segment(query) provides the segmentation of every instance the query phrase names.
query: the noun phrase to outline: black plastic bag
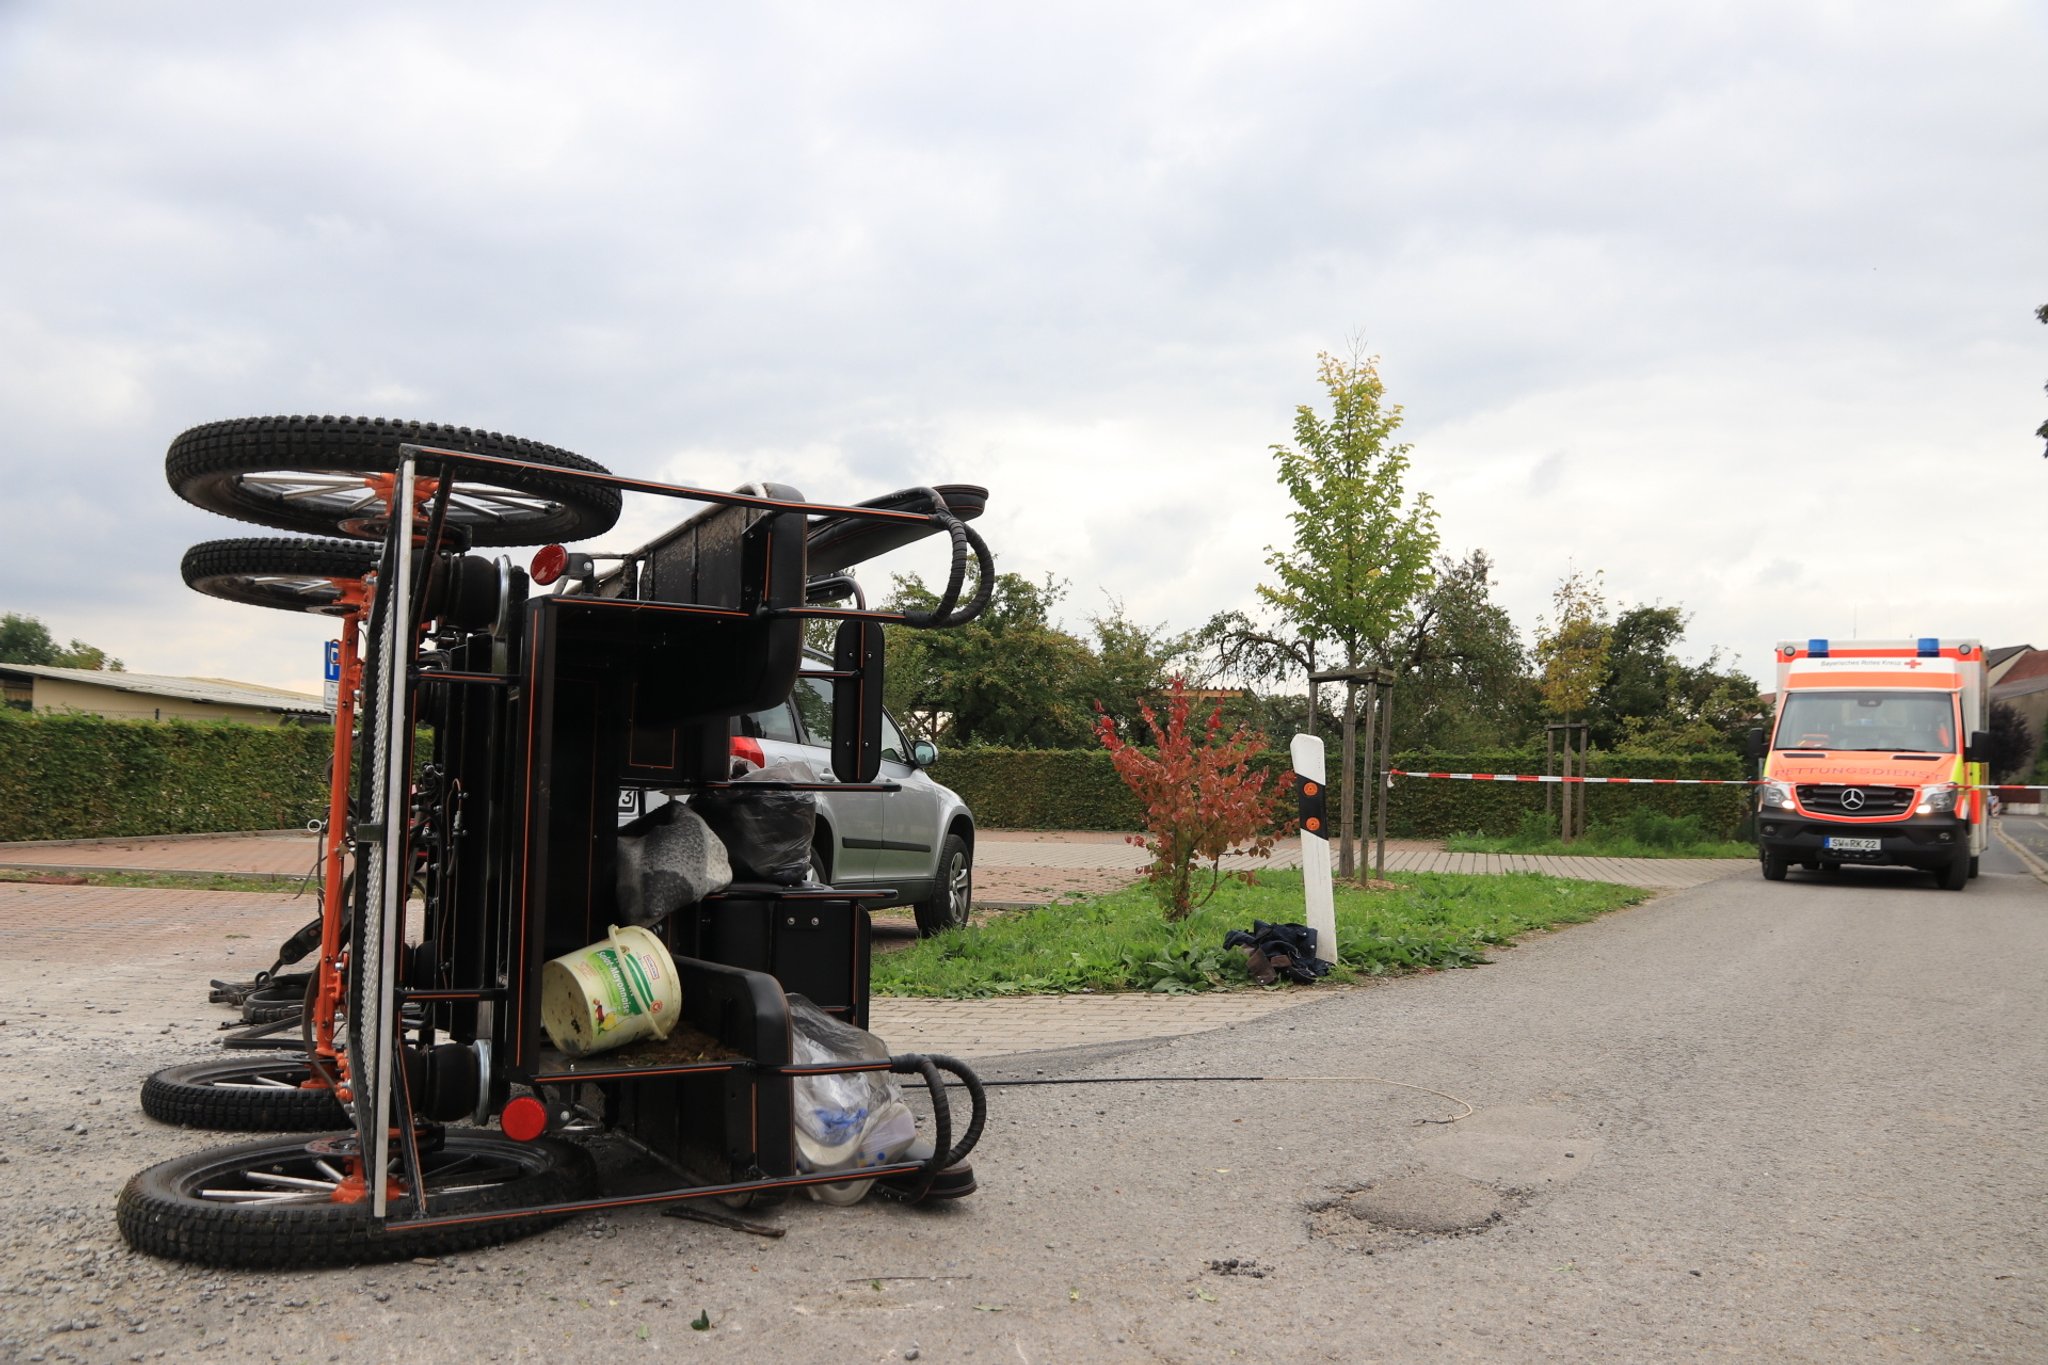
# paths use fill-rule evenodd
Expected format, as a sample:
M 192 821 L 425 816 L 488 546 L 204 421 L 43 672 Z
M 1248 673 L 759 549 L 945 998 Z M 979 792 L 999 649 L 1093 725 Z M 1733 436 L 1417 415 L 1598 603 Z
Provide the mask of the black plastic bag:
M 736 878 L 792 886 L 804 883 L 808 874 L 816 811 L 815 793 L 808 791 L 746 790 L 755 784 L 816 783 L 817 777 L 809 765 L 800 761 L 784 761 L 742 775 L 735 787 L 698 793 L 690 802 L 726 847 Z

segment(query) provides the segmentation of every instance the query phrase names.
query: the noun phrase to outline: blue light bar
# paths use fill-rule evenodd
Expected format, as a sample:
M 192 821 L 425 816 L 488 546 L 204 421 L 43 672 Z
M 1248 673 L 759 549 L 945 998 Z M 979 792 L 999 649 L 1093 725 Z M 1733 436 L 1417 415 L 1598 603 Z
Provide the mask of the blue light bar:
M 1824 658 L 1829 657 L 1829 642 L 1825 639 L 1814 638 L 1808 640 L 1808 652 L 1810 658 Z
M 1939 639 L 1935 637 L 1919 637 L 1917 643 L 1918 656 L 1924 658 L 1939 657 L 1940 653 Z

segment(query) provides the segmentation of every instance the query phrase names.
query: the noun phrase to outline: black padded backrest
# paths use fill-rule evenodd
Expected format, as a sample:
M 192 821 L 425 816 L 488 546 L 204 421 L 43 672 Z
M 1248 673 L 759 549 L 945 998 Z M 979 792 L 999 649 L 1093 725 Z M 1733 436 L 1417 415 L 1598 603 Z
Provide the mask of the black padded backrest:
M 834 774 L 843 782 L 865 783 L 874 781 L 879 771 L 882 734 L 883 657 L 884 637 L 879 621 L 847 619 L 838 628 L 834 654 L 834 670 L 855 673 L 838 679 L 833 687 L 832 748 Z

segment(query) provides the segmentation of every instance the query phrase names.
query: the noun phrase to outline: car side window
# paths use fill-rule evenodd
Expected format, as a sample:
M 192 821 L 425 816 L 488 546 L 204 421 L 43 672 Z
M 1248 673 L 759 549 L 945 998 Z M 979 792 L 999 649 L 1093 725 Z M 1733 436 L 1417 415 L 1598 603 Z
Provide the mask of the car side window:
M 789 706 L 785 704 L 752 714 L 744 718 L 743 731 L 753 737 L 792 743 L 802 743 L 795 718 Z
M 830 746 L 832 733 L 832 680 L 800 676 L 791 696 L 813 745 Z
M 791 696 L 812 745 L 830 746 L 832 734 L 832 680 L 801 676 Z M 882 720 L 881 758 L 887 761 L 909 764 L 909 744 L 891 717 L 885 711 Z

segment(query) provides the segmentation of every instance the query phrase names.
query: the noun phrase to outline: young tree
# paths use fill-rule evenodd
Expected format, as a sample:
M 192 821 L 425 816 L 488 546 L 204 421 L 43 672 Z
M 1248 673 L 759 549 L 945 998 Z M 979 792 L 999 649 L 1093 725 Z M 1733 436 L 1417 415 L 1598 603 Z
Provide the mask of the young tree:
M 1436 514 L 1426 494 L 1406 492 L 1409 446 L 1392 441 L 1402 419 L 1400 406 L 1388 403 L 1375 358 L 1355 355 L 1347 361 L 1325 353 L 1319 357 L 1319 376 L 1331 400 L 1328 417 L 1305 404 L 1296 409 L 1295 444 L 1272 446 L 1279 478 L 1294 503 L 1292 544 L 1284 551 L 1269 548 L 1267 563 L 1278 583 L 1258 585 L 1258 596 L 1282 618 L 1320 668 L 1352 670 L 1388 664 L 1388 644 L 1413 616 L 1418 598 L 1430 583 L 1430 564 L 1437 548 Z M 1356 798 L 1356 688 L 1347 687 L 1344 717 L 1340 874 L 1350 875 Z
M 1541 670 L 1543 696 L 1550 710 L 1568 725 L 1586 712 L 1606 671 L 1611 638 L 1599 571 L 1589 577 L 1574 568 L 1553 592 L 1553 617 L 1539 623 L 1536 657 Z M 1562 836 L 1568 843 L 1575 833 L 1574 809 L 1583 810 L 1582 790 L 1567 782 L 1564 787 Z M 1572 731 L 1567 729 L 1563 776 L 1572 777 Z

